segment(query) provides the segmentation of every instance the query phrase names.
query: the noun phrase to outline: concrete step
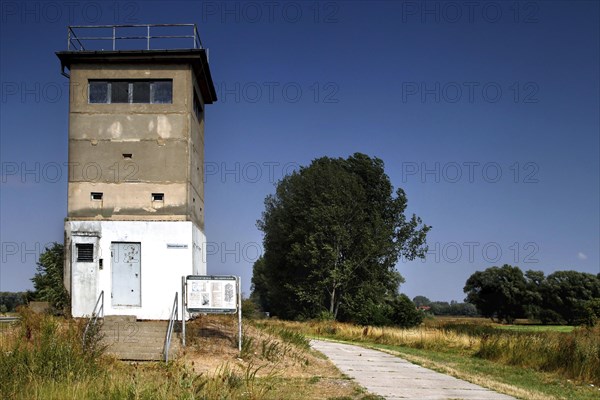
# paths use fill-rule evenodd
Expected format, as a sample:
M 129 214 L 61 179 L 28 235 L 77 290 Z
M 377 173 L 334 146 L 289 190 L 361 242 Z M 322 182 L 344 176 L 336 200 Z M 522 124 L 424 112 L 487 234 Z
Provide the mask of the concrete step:
M 103 323 L 118 322 L 116 323 L 123 322 L 137 322 L 137 317 L 134 315 L 109 315 L 104 317 L 103 321 L 105 322 Z
M 107 347 L 105 352 L 114 356 L 119 359 L 126 360 L 138 360 L 142 361 L 159 360 L 163 360 L 164 343 L 169 321 L 137 321 L 134 316 L 106 316 L 103 321 L 102 330 L 104 337 L 102 341 Z M 175 331 L 180 330 L 180 324 L 176 324 L 173 334 L 169 351 L 169 359 L 176 358 L 181 349 L 180 342 L 180 335 Z

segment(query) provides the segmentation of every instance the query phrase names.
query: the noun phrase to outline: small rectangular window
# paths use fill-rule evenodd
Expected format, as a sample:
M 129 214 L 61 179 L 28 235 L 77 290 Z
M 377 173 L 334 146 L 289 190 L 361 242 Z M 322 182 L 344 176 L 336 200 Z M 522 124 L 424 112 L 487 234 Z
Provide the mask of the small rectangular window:
M 152 193 L 152 201 L 164 201 L 164 193 Z
M 114 81 L 110 83 L 111 87 L 111 103 L 129 103 L 129 83 L 121 81 Z
M 201 103 L 196 93 L 197 92 L 194 92 L 193 107 L 194 114 L 195 114 L 198 121 L 199 123 L 202 119 L 202 117 L 203 109 Z
M 101 192 L 91 192 L 91 200 L 102 200 L 103 198 L 103 193 Z
M 133 87 L 133 96 L 132 103 L 150 103 L 150 88 L 151 86 L 149 82 L 141 81 L 135 81 L 132 83 Z
M 150 88 L 151 90 L 151 98 L 150 102 L 154 104 L 167 104 L 172 103 L 172 81 L 158 81 L 152 83 Z
M 108 82 L 98 81 L 89 81 L 89 103 L 108 103 L 109 96 L 108 95 Z
M 122 155 L 124 159 L 132 159 L 132 153 L 123 153 Z
M 77 256 L 77 262 L 93 262 L 93 244 L 90 244 L 84 243 L 82 244 L 76 244 Z

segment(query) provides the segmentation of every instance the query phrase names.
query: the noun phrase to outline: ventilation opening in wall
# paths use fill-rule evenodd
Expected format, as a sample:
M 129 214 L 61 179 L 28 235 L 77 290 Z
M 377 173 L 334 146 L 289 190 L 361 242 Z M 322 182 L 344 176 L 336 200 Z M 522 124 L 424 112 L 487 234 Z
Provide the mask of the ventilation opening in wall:
M 152 201 L 155 202 L 163 202 L 164 200 L 164 193 L 152 193 Z
M 91 200 L 97 200 L 95 201 L 102 200 L 103 198 L 103 193 L 101 192 L 91 192 Z
M 85 243 L 87 244 L 76 244 L 77 256 L 77 262 L 93 262 L 93 244 L 89 244 Z
M 124 159 L 132 159 L 132 153 L 123 153 L 122 155 Z

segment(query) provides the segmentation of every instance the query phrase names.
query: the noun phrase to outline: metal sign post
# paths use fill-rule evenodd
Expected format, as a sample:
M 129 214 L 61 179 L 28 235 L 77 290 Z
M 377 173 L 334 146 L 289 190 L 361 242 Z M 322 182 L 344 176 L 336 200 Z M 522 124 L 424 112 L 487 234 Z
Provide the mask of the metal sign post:
M 182 275 L 182 300 L 181 298 L 182 304 L 182 347 L 186 347 L 186 329 L 185 325 L 186 319 L 185 312 L 186 314 L 186 291 L 185 293 L 186 287 L 186 277 Z
M 237 276 L 237 283 L 238 305 L 238 350 L 240 354 L 240 358 L 241 357 L 242 345 L 242 306 L 241 283 L 241 278 Z

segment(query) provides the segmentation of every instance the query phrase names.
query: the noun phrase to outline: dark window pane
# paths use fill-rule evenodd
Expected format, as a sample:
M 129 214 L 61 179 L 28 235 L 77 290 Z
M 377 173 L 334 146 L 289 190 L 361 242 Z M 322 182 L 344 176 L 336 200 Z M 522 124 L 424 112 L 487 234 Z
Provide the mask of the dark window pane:
M 152 98 L 151 101 L 153 103 L 165 104 L 166 103 L 172 103 L 172 81 L 161 81 L 157 82 L 153 82 L 151 85 Z
M 77 254 L 77 261 L 80 262 L 93 262 L 93 244 L 76 244 Z
M 129 82 L 112 81 L 111 84 L 111 103 L 129 103 Z
M 89 81 L 89 103 L 108 103 L 108 82 Z
M 202 113 L 203 111 L 202 106 L 199 99 L 198 98 L 197 94 L 194 91 L 194 102 L 193 106 L 194 108 L 194 112 L 199 123 L 202 119 Z
M 133 103 L 150 103 L 150 82 L 138 81 L 139 82 L 133 81 Z

